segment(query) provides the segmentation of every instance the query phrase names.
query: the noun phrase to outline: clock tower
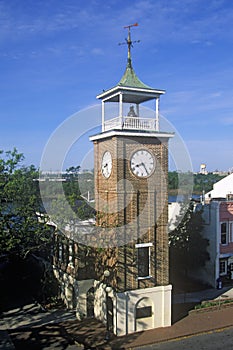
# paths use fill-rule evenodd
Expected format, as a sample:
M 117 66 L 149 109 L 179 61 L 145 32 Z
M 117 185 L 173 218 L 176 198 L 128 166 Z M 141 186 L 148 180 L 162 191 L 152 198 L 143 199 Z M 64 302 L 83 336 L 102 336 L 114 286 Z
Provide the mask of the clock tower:
M 96 268 L 98 279 L 105 274 L 106 278 L 96 285 L 97 291 L 96 296 L 105 293 L 102 304 L 96 300 L 95 316 L 105 320 L 115 334 L 122 335 L 147 329 L 169 326 L 171 322 L 171 292 L 172 288 L 169 283 L 168 240 L 168 193 L 167 189 L 168 171 L 168 141 L 174 134 L 160 130 L 159 115 L 159 105 L 160 97 L 165 91 L 147 86 L 137 77 L 132 66 L 131 53 L 132 44 L 130 31 L 132 26 L 127 26 L 128 32 L 126 43 L 128 47 L 128 54 L 126 70 L 118 84 L 112 88 L 103 92 L 96 97 L 102 101 L 102 128 L 101 132 L 89 138 L 94 144 L 95 198 L 97 217 L 96 224 L 99 229 L 98 245 L 101 249 L 97 249 Z M 155 111 L 147 110 L 142 104 L 148 101 L 154 101 Z M 107 107 L 112 104 L 117 107 L 116 114 L 108 116 L 109 111 Z M 109 314 L 109 304 L 111 309 Z

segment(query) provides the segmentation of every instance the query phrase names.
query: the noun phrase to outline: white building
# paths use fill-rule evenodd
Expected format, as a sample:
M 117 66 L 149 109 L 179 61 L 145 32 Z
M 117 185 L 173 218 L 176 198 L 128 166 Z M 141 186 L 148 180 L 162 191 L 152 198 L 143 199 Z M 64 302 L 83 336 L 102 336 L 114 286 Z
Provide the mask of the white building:
M 231 174 L 219 181 L 213 185 L 213 190 L 205 194 L 205 200 L 209 201 L 209 200 L 217 198 L 225 198 L 233 196 L 233 173 Z
M 202 207 L 203 211 L 203 218 L 205 222 L 202 234 L 204 238 L 207 238 L 209 242 L 208 250 L 210 258 L 206 263 L 204 267 L 195 272 L 195 277 L 209 284 L 214 287 L 216 286 L 216 281 L 219 277 L 226 281 L 233 278 L 233 174 L 231 174 L 213 185 L 213 190 L 205 194 L 205 202 Z

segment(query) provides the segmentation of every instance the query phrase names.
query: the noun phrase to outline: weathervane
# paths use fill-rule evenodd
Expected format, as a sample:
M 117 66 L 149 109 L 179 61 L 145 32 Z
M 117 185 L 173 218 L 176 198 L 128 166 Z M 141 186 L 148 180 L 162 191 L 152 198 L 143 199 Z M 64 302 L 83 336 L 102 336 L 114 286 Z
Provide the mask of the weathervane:
M 128 46 L 128 63 L 131 68 L 131 46 L 132 48 L 134 43 L 139 43 L 140 41 L 141 40 L 132 41 L 131 38 L 131 34 L 130 30 L 132 26 L 133 27 L 138 26 L 138 23 L 136 23 L 126 26 L 124 26 L 124 29 L 128 28 L 128 35 L 127 39 L 124 40 L 127 42 L 121 43 L 118 44 L 121 45 L 127 44 Z

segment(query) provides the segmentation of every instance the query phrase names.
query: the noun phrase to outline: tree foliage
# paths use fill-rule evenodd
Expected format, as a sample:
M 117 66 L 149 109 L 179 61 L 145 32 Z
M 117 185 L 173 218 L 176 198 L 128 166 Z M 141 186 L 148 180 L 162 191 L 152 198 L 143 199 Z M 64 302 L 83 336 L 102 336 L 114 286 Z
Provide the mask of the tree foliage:
M 178 189 L 179 181 L 178 177 L 178 173 L 175 171 L 173 171 L 168 173 L 168 187 L 170 190 L 174 190 Z
M 25 167 L 20 164 L 24 158 L 23 154 L 19 153 L 15 148 L 13 151 L 1 152 L 0 165 L 0 251 L 2 255 L 5 254 L 24 257 L 31 253 L 46 253 L 48 247 L 51 242 L 52 236 L 52 228 L 46 224 L 46 217 L 41 203 L 38 182 L 38 172 L 34 166 Z
M 185 271 L 187 275 L 188 270 L 194 270 L 205 265 L 205 262 L 209 259 L 209 255 L 207 249 L 209 243 L 208 240 L 202 237 L 202 231 L 204 223 L 202 216 L 202 211 L 195 211 L 194 206 L 191 201 L 188 205 L 184 205 L 181 209 L 181 214 L 184 218 L 178 224 L 176 228 L 169 234 L 170 254 L 170 258 L 171 270 L 173 269 Z
M 190 172 L 184 173 L 180 173 L 176 171 L 170 171 L 168 174 L 168 188 L 171 192 L 171 190 L 176 190 L 180 188 L 185 188 L 186 185 L 190 185 L 190 181 L 194 180 L 193 181 L 193 192 L 196 194 L 200 194 L 204 191 L 207 192 L 213 189 L 213 184 L 214 184 L 219 181 L 226 176 L 217 174 L 209 173 L 205 175 L 206 174 L 193 174 L 192 177 Z

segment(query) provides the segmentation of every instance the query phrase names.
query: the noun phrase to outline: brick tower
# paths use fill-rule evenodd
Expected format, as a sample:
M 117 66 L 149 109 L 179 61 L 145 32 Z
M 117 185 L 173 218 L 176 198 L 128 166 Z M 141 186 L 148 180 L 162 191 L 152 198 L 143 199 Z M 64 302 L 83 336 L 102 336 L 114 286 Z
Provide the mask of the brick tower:
M 104 230 L 100 234 L 99 243 L 103 248 L 98 250 L 96 268 L 99 281 L 106 271 L 107 280 L 98 287 L 107 295 L 107 301 L 99 304 L 95 311 L 96 316 L 106 320 L 108 327 L 111 323 L 112 330 L 116 335 L 121 335 L 152 328 L 167 326 L 171 325 L 171 285 L 169 285 L 168 240 L 167 226 L 168 220 L 168 194 L 167 189 L 168 167 L 168 140 L 174 135 L 160 130 L 159 121 L 159 105 L 160 97 L 165 91 L 149 87 L 139 80 L 132 67 L 131 54 L 132 43 L 130 30 L 132 26 L 128 26 L 128 36 L 127 40 L 128 52 L 127 66 L 123 76 L 117 85 L 97 96 L 102 102 L 102 132 L 89 138 L 94 144 L 95 194 L 95 198 L 97 214 L 97 225 Z M 117 116 L 113 115 L 110 119 L 106 118 L 106 103 L 117 103 Z M 141 105 L 150 100 L 155 100 L 155 112 L 148 112 Z

